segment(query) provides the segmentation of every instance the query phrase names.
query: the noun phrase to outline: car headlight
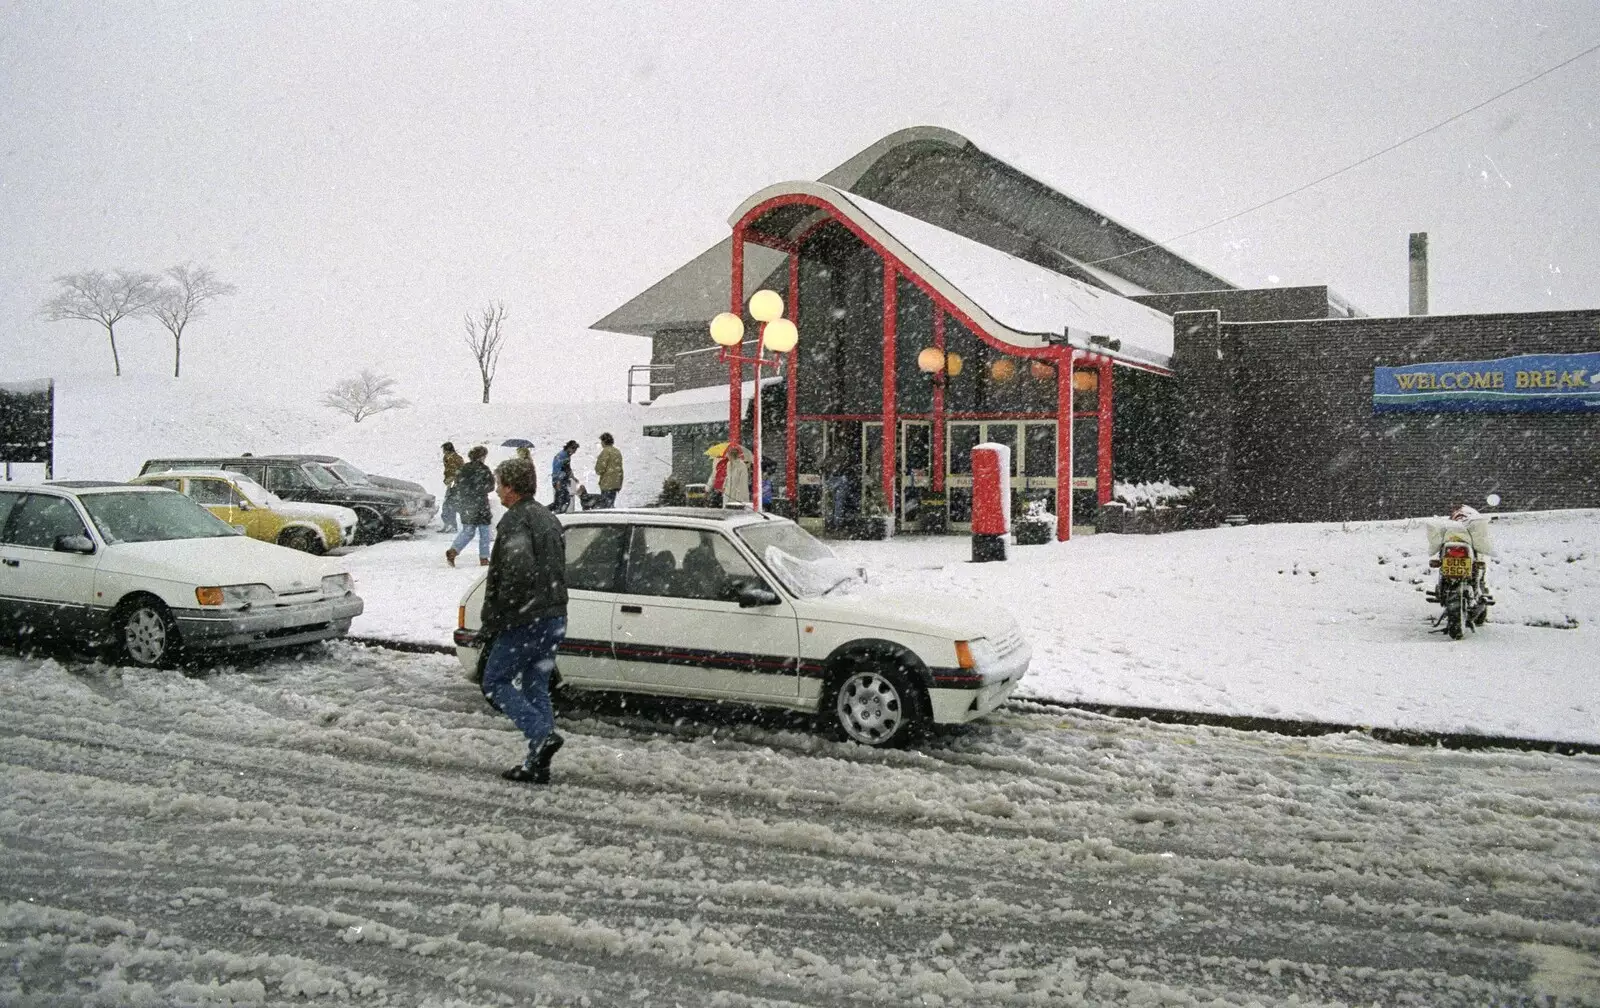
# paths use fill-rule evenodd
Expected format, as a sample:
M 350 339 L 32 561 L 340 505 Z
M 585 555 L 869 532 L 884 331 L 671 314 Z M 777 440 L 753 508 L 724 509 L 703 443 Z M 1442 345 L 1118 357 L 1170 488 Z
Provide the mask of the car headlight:
M 350 593 L 353 589 L 353 579 L 349 573 L 339 573 L 325 576 L 321 580 L 322 593 L 326 596 L 337 596 Z
M 198 587 L 195 593 L 198 604 L 205 606 L 221 606 L 226 605 L 244 607 L 256 604 L 269 604 L 276 600 L 275 592 L 266 584 L 249 584 L 214 587 Z

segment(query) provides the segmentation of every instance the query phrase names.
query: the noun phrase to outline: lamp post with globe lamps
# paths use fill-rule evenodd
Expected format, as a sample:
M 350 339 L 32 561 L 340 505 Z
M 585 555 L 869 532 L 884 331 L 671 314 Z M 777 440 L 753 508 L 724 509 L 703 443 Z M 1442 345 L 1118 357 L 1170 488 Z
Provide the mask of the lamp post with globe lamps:
M 752 364 L 755 370 L 754 385 L 752 503 L 755 510 L 762 511 L 761 369 L 766 366 L 780 368 L 784 355 L 794 349 L 798 341 L 798 331 L 793 322 L 783 317 L 784 304 L 780 295 L 770 290 L 758 290 L 748 302 L 751 317 L 762 324 L 754 357 L 738 353 L 744 338 L 744 323 L 741 317 L 731 312 L 720 313 L 712 319 L 709 328 L 712 339 L 720 348 L 718 360 L 730 364 L 730 405 L 735 415 L 730 417 L 730 449 L 737 441 L 736 414 L 742 407 L 741 385 L 743 364 Z M 771 360 L 765 357 L 767 347 L 779 355 Z

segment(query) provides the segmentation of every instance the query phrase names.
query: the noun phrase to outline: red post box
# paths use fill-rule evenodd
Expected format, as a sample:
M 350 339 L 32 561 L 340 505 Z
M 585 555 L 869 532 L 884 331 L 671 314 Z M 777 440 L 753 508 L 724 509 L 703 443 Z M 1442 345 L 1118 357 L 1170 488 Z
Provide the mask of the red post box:
M 1010 531 L 1010 447 L 1002 444 L 986 443 L 974 447 L 971 452 L 972 490 L 972 562 L 984 562 L 1007 559 L 1007 537 Z

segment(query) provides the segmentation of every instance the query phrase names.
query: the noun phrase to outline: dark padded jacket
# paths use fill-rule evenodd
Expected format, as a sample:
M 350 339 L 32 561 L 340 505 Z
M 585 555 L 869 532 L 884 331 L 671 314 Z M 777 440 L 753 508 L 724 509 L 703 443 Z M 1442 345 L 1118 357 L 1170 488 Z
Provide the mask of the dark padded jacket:
M 495 491 L 495 478 L 491 470 L 482 462 L 472 461 L 463 465 L 458 471 L 455 486 L 459 519 L 462 525 L 489 525 L 492 521 L 492 514 L 487 495 Z
M 481 617 L 482 630 L 487 635 L 542 619 L 566 615 L 568 597 L 565 582 L 565 558 L 563 529 L 555 515 L 528 494 L 506 511 L 497 526 L 491 556 Z

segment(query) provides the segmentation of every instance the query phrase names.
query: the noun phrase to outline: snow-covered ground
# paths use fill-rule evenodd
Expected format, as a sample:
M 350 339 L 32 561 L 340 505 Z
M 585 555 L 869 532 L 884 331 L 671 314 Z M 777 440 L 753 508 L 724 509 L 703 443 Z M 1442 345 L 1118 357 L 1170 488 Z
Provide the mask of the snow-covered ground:
M 1600 510 L 1499 515 L 1491 525 L 1496 548 L 1488 579 L 1497 602 L 1488 625 L 1456 642 L 1431 628 L 1437 608 L 1422 597 L 1431 580 L 1420 521 L 1234 527 L 1154 536 L 1090 536 L 1040 547 L 1013 547 L 1007 563 L 970 564 L 970 544 L 963 538 L 908 536 L 884 542 L 834 542 L 835 551 L 868 569 L 872 584 L 995 599 L 1021 619 L 1036 653 L 1021 694 L 1058 700 L 1433 731 L 1600 743 Z M 456 603 L 480 572 L 444 565 L 447 537 L 436 534 L 351 551 L 346 558 L 368 607 L 351 632 L 371 638 L 443 645 L 456 624 Z
M 495 773 L 520 755 L 519 736 L 459 675 L 453 657 L 340 643 L 181 673 L 118 669 L 56 657 L 0 655 L 0 793 L 1 1003 L 29 1005 L 942 1005 L 1600 1005 L 1600 757 L 1396 747 L 1352 733 L 1309 739 L 1101 718 L 1039 698 L 1599 742 L 1600 511 L 1498 516 L 1490 625 L 1459 643 L 1429 632 L 1423 529 L 1415 522 L 1227 528 L 1151 537 L 1103 536 L 1016 550 L 1007 564 L 970 565 L 962 538 L 839 544 L 881 584 L 993 597 L 1020 616 L 1036 649 L 1024 700 L 911 751 L 882 753 L 824 740 L 794 715 L 747 720 L 707 706 L 608 702 L 560 710 L 567 745 L 545 790 L 508 785 Z M 62 392 L 60 477 L 126 477 L 148 456 L 181 451 L 312 450 L 340 454 L 374 471 L 432 482 L 437 442 L 534 438 L 542 458 L 570 435 L 593 453 L 593 434 L 612 429 L 629 461 L 633 500 L 650 496 L 665 471 L 665 444 L 637 436 L 636 407 L 446 404 L 334 424 L 282 390 L 272 397 L 108 384 Z M 367 604 L 357 635 L 444 644 L 457 600 L 479 570 L 447 568 L 436 532 L 344 552 Z
M 1122 721 L 1025 703 L 903 753 L 823 741 L 796 718 L 744 725 L 705 709 L 608 707 L 560 711 L 567 742 L 547 789 L 508 785 L 495 773 L 520 755 L 519 737 L 457 673 L 452 659 L 341 643 L 189 677 L 33 658 L 0 660 L 0 836 L 7 864 L 0 878 L 0 1003 L 24 1005 L 829 1006 L 840 1005 L 1600 1005 L 1600 758 L 1396 747 L 1351 734 L 1313 739 Z

